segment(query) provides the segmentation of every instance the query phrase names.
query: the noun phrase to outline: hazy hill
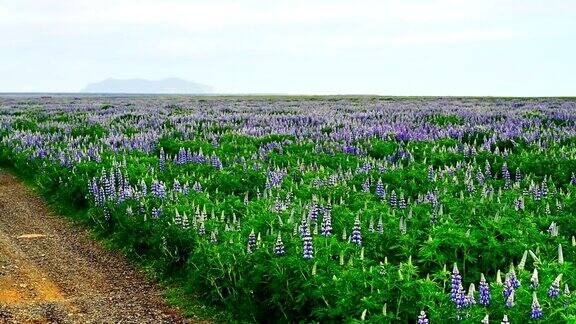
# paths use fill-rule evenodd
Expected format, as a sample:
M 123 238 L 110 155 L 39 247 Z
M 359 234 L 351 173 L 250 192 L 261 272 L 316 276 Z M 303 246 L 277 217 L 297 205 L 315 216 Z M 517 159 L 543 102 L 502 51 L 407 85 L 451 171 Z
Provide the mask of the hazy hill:
M 140 93 L 177 94 L 197 94 L 210 93 L 213 91 L 212 87 L 206 85 L 177 78 L 168 78 L 160 80 L 132 79 L 116 79 L 110 78 L 99 82 L 90 84 L 89 84 L 79 92 L 92 93 Z

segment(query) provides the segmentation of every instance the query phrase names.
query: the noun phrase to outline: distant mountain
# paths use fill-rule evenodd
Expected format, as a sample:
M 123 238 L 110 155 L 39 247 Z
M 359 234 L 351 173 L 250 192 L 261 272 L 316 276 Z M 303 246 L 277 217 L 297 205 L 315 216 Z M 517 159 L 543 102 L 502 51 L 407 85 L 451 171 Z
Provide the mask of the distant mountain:
M 132 79 L 116 79 L 110 78 L 99 82 L 90 84 L 89 84 L 79 92 L 88 93 L 124 93 L 141 94 L 145 93 L 164 94 L 203 94 L 212 92 L 213 88 L 203 84 L 192 82 L 177 78 L 168 78 L 160 80 Z

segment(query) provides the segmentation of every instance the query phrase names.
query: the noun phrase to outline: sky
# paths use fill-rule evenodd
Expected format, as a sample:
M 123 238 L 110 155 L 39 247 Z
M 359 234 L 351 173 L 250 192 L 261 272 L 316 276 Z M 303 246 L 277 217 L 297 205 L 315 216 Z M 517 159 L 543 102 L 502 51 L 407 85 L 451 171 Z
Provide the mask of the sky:
M 348 94 L 415 95 L 576 96 L 576 0 L 366 0 L 262 0 L 163 1 L 129 0 L 70 1 L 66 0 L 0 0 L 0 92 L 77 92 L 87 84 L 110 78 L 134 78 L 157 79 L 176 77 L 213 86 L 217 93 Z

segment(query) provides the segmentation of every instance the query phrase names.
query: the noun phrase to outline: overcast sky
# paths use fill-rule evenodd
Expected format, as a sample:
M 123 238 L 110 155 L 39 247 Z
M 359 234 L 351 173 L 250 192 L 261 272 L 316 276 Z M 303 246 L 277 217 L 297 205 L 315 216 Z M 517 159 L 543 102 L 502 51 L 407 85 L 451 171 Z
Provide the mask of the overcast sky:
M 405 95 L 512 95 L 535 96 L 576 95 L 576 0 L 480 0 L 476 1 L 438 0 L 403 0 L 345 1 L 336 0 L 242 1 L 223 0 L 201 1 L 141 1 L 100 0 L 96 1 L 0 0 L 0 92 L 75 92 L 92 82 L 108 78 L 140 78 L 155 79 L 177 77 L 210 85 L 219 93 L 364 94 Z

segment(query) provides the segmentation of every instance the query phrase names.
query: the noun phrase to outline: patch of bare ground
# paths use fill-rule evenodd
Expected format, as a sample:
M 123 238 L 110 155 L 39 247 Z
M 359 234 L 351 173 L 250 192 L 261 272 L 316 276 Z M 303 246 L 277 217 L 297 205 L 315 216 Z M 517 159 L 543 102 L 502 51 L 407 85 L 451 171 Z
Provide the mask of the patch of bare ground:
M 177 309 L 167 305 L 161 297 L 161 290 L 127 262 L 120 254 L 105 250 L 95 241 L 91 239 L 87 230 L 73 225 L 65 219 L 53 214 L 43 201 L 10 174 L 0 173 L 0 323 L 173 323 L 192 322 L 181 317 Z

